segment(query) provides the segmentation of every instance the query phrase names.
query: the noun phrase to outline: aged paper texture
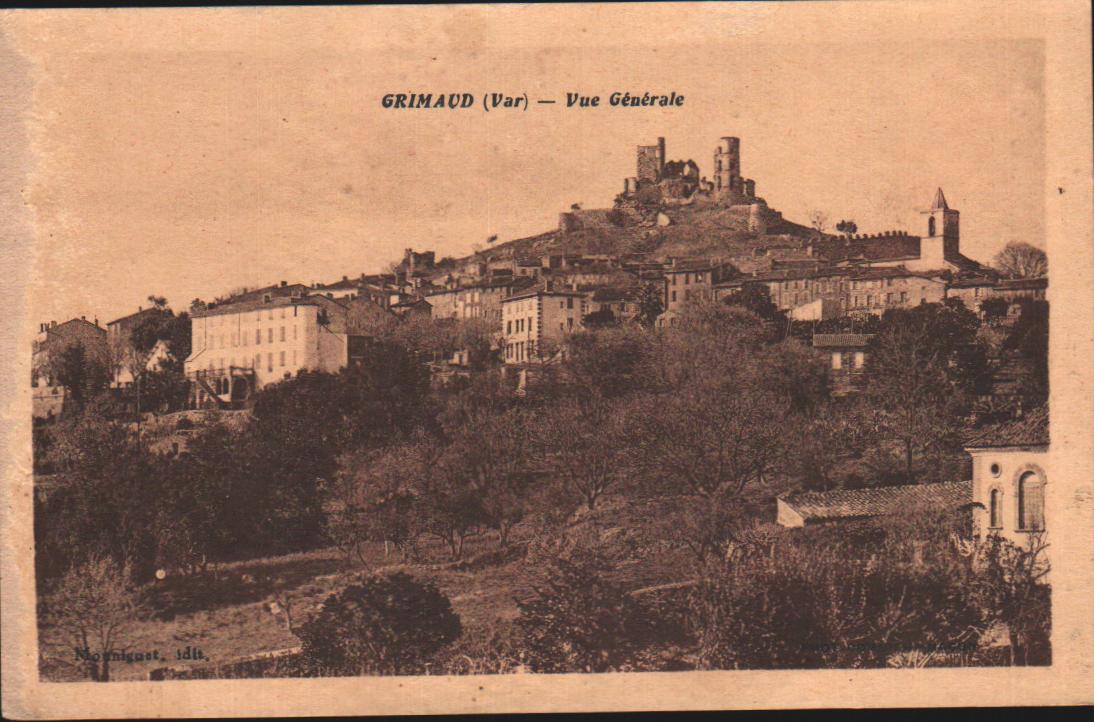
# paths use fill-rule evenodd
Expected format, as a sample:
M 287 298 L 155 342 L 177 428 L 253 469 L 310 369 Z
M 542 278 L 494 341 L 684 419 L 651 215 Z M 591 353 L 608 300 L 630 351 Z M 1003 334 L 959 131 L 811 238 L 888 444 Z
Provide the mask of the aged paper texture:
M 0 189 L 3 242 L 3 714 L 18 719 L 1089 704 L 1091 700 L 1092 342 L 1091 20 L 1088 4 L 927 1 L 50 10 L 0 13 Z

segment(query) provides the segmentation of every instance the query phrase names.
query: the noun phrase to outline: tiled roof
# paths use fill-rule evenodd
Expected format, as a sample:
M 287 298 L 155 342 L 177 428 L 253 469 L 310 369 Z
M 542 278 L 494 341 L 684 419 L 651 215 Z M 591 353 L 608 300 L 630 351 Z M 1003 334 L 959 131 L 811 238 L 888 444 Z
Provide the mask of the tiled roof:
M 814 348 L 848 348 L 865 347 L 872 336 L 871 334 L 843 333 L 833 333 L 829 334 L 814 334 L 813 339 L 813 344 Z
M 967 481 L 948 482 L 848 490 L 844 489 L 821 492 L 802 492 L 778 497 L 807 521 L 817 521 L 859 518 L 891 514 L 919 507 L 956 508 L 972 502 L 972 481 Z
M 1048 284 L 1048 280 L 1045 276 L 1041 278 L 1015 279 L 1006 279 L 999 282 L 996 287 L 1003 290 L 1014 289 L 1034 289 L 1047 288 Z
M 1044 446 L 1049 444 L 1049 416 L 1047 406 L 1042 406 L 1023 414 L 1020 418 L 983 427 L 972 432 L 966 437 L 965 447 L 970 449 L 985 448 L 1035 446 Z
M 986 276 L 971 276 L 958 278 L 950 282 L 950 287 L 955 288 L 990 287 L 996 284 L 995 280 Z
M 664 273 L 677 273 L 701 271 L 707 271 L 715 268 L 715 264 L 708 259 L 677 259 L 675 264 L 664 267 Z
M 123 323 L 141 317 L 157 313 L 157 309 L 153 308 L 148 308 L 146 309 L 141 309 L 136 312 L 127 315 L 107 322 L 107 326 Z
M 317 290 L 323 291 L 347 289 L 348 290 L 358 288 L 362 283 L 360 279 L 349 279 L 347 278 L 336 282 L 324 285 L 318 285 Z
M 631 288 L 605 287 L 597 288 L 593 291 L 592 300 L 597 302 L 630 300 L 635 297 L 636 290 Z
M 523 292 L 514 294 L 506 298 L 502 299 L 502 303 L 530 298 L 538 296 L 546 296 L 579 297 L 584 298 L 586 294 L 578 291 L 568 290 L 546 290 L 541 287 L 537 287 Z
M 262 309 L 298 305 L 313 305 L 318 306 L 330 304 L 338 307 L 345 308 L 338 302 L 320 295 L 299 297 L 293 296 L 282 296 L 272 297 L 268 303 L 262 298 L 219 304 L 203 311 L 192 312 L 191 316 L 195 318 L 239 313 Z
M 896 266 L 894 267 L 880 267 L 864 269 L 859 271 L 850 277 L 854 280 L 867 280 L 876 279 L 895 278 L 918 277 L 933 281 L 940 282 L 938 279 L 924 273 L 919 273 L 913 272 L 902 266 Z

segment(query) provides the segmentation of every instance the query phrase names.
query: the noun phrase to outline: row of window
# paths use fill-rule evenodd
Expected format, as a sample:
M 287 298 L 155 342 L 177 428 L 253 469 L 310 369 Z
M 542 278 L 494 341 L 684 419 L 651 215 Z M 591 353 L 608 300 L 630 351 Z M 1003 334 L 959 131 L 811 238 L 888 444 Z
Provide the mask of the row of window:
M 686 272 L 681 275 L 683 275 L 683 285 L 687 285 L 692 283 L 692 277 L 694 277 L 694 283 L 705 283 L 706 276 L 705 272 Z M 670 274 L 671 279 L 671 285 L 677 285 L 677 278 L 682 274 L 676 273 Z
M 799 279 L 772 283 L 772 291 L 776 292 L 780 290 L 811 289 L 815 287 L 823 291 L 833 291 L 846 289 L 848 285 L 846 281 L 841 279 Z M 850 289 L 855 290 L 869 288 L 892 287 L 894 278 L 871 280 L 854 280 L 850 282 Z
M 209 349 L 226 348 L 230 345 L 232 348 L 249 345 L 249 334 L 243 333 L 233 333 L 229 334 L 211 335 Z M 254 340 L 254 345 L 262 345 L 264 335 L 267 343 L 274 343 L 275 335 L 273 327 L 268 327 L 263 335 L 263 329 L 255 329 Z M 278 330 L 277 339 L 283 343 L 287 340 L 286 326 L 281 326 Z M 292 325 L 292 340 L 298 340 L 298 326 Z
M 865 354 L 861 351 L 834 351 L 831 356 L 831 367 L 834 370 L 849 369 L 862 369 L 865 365 Z
M 520 318 L 513 320 L 506 321 L 506 334 L 510 335 L 514 333 L 522 333 L 526 331 L 530 331 L 532 327 L 532 317 Z
M 231 325 L 248 321 L 249 317 L 249 313 L 240 313 L 236 314 L 223 314 L 211 316 L 207 318 L 208 324 L 212 326 Z M 271 308 L 267 310 L 267 320 L 274 320 L 275 316 L 275 309 Z M 288 307 L 281 307 L 279 316 L 283 319 L 287 317 L 287 313 Z M 255 322 L 261 322 L 262 318 L 262 311 L 260 310 L 255 312 Z M 297 316 L 298 306 L 292 305 L 293 316 Z
M 236 366 L 236 358 L 225 359 L 225 356 L 218 359 L 210 359 L 207 367 L 209 371 L 220 370 Z M 271 352 L 266 354 L 267 366 L 268 371 L 272 371 L 274 367 L 274 353 Z M 278 355 L 279 366 L 287 366 L 287 351 L 280 351 Z M 262 354 L 255 354 L 253 358 L 252 368 L 261 368 L 262 364 Z M 291 350 L 291 364 L 296 367 L 297 361 L 297 350 Z M 247 358 L 241 358 L 241 363 L 245 364 L 252 359 Z
M 506 345 L 506 360 L 517 362 L 526 361 L 534 356 L 535 348 L 535 341 L 530 340 L 511 343 Z

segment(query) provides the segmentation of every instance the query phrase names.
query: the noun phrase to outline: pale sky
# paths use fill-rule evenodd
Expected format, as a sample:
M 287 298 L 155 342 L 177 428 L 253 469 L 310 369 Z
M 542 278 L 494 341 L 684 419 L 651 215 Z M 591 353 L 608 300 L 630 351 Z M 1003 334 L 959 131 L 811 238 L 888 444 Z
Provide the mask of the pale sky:
M 803 224 L 813 209 L 856 220 L 862 233 L 902 228 L 921 235 L 921 210 L 939 185 L 961 216 L 962 251 L 985 263 L 1011 239 L 1043 246 L 1045 186 L 1043 44 L 1018 38 L 975 39 L 988 28 L 906 33 L 890 23 L 850 25 L 833 11 L 826 26 L 798 26 L 782 7 L 660 9 L 635 28 L 619 8 L 509 8 L 328 8 L 26 12 L 0 17 L 33 87 L 33 169 L 21 192 L 34 214 L 35 273 L 31 313 L 42 321 L 84 315 L 105 321 L 135 310 L 149 294 L 165 295 L 178 310 L 236 287 L 285 281 L 327 282 L 381 269 L 410 247 L 463 256 L 493 233 L 503 241 L 550 230 L 572 202 L 604 208 L 635 171 L 634 148 L 665 136 L 670 159 L 694 159 L 710 177 L 713 148 L 723 134 L 742 138 L 742 170 L 772 207 Z M 385 92 L 416 92 L 521 93 L 560 101 L 520 111 L 382 109 Z M 684 94 L 683 108 L 608 108 L 613 90 Z M 601 108 L 576 110 L 563 106 L 567 90 L 603 96 Z

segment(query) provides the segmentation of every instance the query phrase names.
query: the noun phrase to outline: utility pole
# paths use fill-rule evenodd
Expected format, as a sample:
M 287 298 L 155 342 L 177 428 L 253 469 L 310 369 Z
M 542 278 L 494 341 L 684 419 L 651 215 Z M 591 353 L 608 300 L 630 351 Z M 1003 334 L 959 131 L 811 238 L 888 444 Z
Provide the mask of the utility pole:
M 141 451 L 141 378 L 143 374 L 143 369 L 136 374 L 135 384 L 136 386 L 136 445 L 138 453 Z

